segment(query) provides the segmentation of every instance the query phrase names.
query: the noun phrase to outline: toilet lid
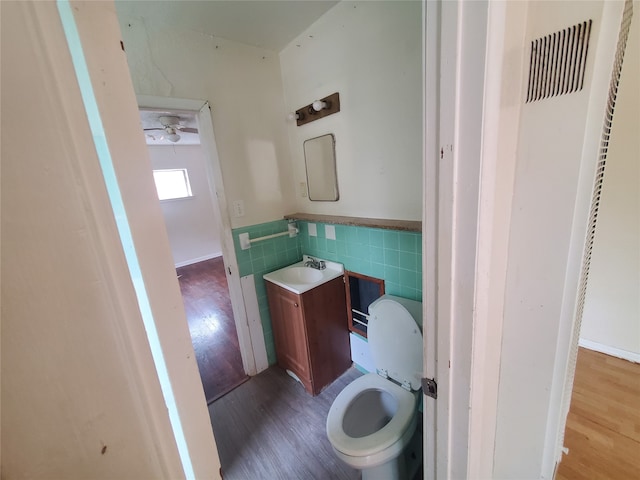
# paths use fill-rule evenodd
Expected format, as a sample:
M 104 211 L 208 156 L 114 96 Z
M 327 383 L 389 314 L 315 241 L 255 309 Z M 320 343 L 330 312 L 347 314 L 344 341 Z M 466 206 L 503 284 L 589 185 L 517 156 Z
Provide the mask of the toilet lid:
M 383 295 L 369 306 L 369 318 L 367 335 L 372 357 L 378 372 L 385 370 L 388 376 L 401 384 L 405 383 L 410 385 L 412 390 L 418 390 L 421 385 L 423 357 L 423 343 L 421 330 L 422 304 L 415 301 L 389 295 Z

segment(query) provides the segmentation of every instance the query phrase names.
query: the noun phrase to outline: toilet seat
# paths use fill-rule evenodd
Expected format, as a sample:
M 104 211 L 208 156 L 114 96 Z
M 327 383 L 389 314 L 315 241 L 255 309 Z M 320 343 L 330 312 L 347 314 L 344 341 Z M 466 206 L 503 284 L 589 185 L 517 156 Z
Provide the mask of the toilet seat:
M 367 374 L 353 381 L 340 392 L 332 404 L 327 417 L 326 432 L 335 453 L 343 461 L 352 467 L 362 470 L 362 478 L 372 480 L 381 478 L 398 480 L 405 477 L 406 461 L 403 454 L 404 449 L 414 448 L 418 416 L 417 411 L 418 393 L 421 386 L 423 346 L 422 341 L 422 303 L 389 295 L 384 295 L 369 305 L 368 339 L 372 357 L 378 373 Z M 412 459 L 419 454 L 411 450 Z
M 416 396 L 389 380 L 383 378 L 376 374 L 366 374 L 351 383 L 337 396 L 332 405 L 327 418 L 327 434 L 332 445 L 337 453 L 350 458 L 350 463 L 357 468 L 356 462 L 366 466 L 371 466 L 372 462 L 379 464 L 399 453 L 411 437 L 417 421 L 416 406 Z M 394 397 L 397 402 L 397 407 L 394 415 L 388 423 L 372 434 L 357 438 L 349 435 L 344 430 L 344 417 L 347 410 L 358 397 L 371 390 L 386 392 Z M 388 449 L 383 458 L 372 459 L 371 457 Z

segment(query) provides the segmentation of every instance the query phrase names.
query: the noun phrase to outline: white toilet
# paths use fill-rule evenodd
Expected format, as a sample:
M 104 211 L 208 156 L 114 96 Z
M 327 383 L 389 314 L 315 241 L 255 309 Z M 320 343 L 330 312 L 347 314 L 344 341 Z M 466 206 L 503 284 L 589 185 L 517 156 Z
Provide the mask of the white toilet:
M 383 295 L 369 306 L 368 341 L 377 372 L 364 375 L 351 383 L 337 396 L 329 411 L 326 428 L 328 437 L 338 457 L 347 464 L 362 471 L 363 480 L 382 479 L 386 480 L 412 478 L 419 465 L 422 455 L 422 434 L 417 428 L 419 392 L 421 384 L 423 351 L 422 336 L 422 303 L 389 295 Z

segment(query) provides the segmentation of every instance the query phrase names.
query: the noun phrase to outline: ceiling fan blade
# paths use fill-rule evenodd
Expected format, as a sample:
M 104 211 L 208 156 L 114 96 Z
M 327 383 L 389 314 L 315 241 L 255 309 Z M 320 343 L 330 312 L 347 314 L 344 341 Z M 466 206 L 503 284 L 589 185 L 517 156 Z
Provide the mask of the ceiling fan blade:
M 159 130 L 165 131 L 164 130 L 166 129 L 164 128 L 146 128 L 142 130 L 146 131 Z
M 198 131 L 196 128 L 184 127 L 178 127 L 178 129 L 180 132 L 191 133 L 198 133 Z

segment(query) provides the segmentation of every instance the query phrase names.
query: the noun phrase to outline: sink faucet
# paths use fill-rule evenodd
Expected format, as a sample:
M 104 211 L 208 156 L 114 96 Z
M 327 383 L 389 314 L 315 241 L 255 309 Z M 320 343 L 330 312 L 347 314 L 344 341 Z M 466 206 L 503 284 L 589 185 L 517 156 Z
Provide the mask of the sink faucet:
M 325 261 L 321 260 L 318 260 L 312 257 L 308 257 L 308 261 L 304 263 L 304 266 L 310 267 L 315 269 L 322 270 L 326 268 L 326 266 Z

